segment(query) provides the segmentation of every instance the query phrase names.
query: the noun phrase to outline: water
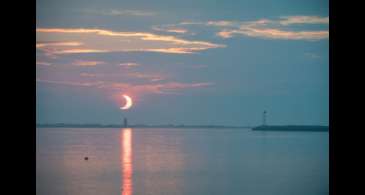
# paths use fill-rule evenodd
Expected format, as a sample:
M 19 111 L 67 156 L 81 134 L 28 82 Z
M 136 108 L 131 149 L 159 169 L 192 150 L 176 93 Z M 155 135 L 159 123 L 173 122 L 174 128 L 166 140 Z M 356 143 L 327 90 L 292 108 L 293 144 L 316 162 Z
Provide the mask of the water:
M 116 194 L 127 195 L 212 195 L 216 194 L 243 195 L 318 195 L 328 194 L 329 185 L 328 172 L 328 132 L 263 132 L 246 129 L 121 129 L 105 128 L 101 129 L 93 128 L 38 128 L 37 133 L 37 195 L 44 195 L 112 195 Z M 88 160 L 83 159 L 87 156 Z

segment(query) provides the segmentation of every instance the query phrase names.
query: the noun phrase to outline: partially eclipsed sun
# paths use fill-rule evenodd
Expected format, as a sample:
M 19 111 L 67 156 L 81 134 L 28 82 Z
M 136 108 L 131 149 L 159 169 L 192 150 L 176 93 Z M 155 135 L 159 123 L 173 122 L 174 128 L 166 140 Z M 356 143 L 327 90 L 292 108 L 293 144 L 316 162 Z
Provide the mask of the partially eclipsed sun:
M 127 95 L 123 95 L 124 99 L 125 97 L 126 103 L 123 107 L 120 107 L 120 109 L 125 110 L 130 109 L 133 104 L 132 98 Z

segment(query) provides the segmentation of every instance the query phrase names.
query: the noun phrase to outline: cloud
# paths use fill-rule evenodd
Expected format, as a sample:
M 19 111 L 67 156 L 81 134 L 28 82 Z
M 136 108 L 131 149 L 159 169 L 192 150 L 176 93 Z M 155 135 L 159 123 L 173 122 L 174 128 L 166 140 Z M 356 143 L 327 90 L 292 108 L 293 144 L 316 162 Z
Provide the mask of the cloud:
M 49 84 L 66 85 L 72 86 L 89 87 L 93 87 L 101 89 L 108 89 L 113 91 L 116 93 L 122 92 L 126 92 L 136 94 L 176 94 L 178 91 L 187 89 L 198 88 L 204 88 L 213 85 L 213 83 L 207 82 L 192 83 L 170 82 L 161 83 L 145 84 L 132 84 L 121 82 L 107 82 L 103 81 L 87 82 L 79 82 L 61 81 L 57 81 L 37 79 L 37 82 L 45 83 Z
M 283 26 L 286 26 L 294 24 L 324 24 L 328 23 L 328 17 L 323 18 L 315 16 L 293 16 L 291 17 L 283 17 L 279 20 L 273 20 L 263 19 L 254 21 L 242 22 L 237 25 L 239 26 L 235 28 L 225 29 L 217 33 L 217 35 L 223 38 L 229 38 L 235 35 L 242 35 L 259 38 L 270 39 L 295 40 L 317 40 L 329 38 L 329 34 L 328 30 L 303 30 L 297 31 L 284 29 Z
M 126 76 L 134 78 L 145 79 L 146 79 L 153 82 L 165 80 L 165 77 L 161 75 L 157 74 L 149 74 L 138 72 L 130 72 L 132 73 L 128 73 Z
M 189 54 L 194 53 L 198 51 L 206 50 L 206 47 L 197 47 L 195 48 L 174 48 L 158 49 L 147 49 L 144 51 L 155 52 L 161 53 L 182 54 Z
M 54 52 L 49 52 L 52 53 L 54 54 L 52 55 L 59 54 L 72 54 L 89 53 L 104 53 L 109 51 L 107 50 L 90 49 L 70 49 L 58 50 L 55 48 Z M 47 51 L 45 48 L 43 51 Z
M 53 65 L 51 63 L 47 62 L 40 61 L 36 61 L 36 65 L 50 66 Z
M 154 12 L 145 11 L 139 10 L 118 10 L 112 9 L 114 10 L 107 11 L 103 13 L 107 15 L 118 16 L 129 16 L 127 15 L 134 16 L 153 16 L 157 14 Z
M 151 78 L 150 80 L 151 82 L 155 82 L 165 80 L 165 78 L 161 77 L 154 77 L 156 78 Z
M 200 22 L 188 21 L 184 21 L 177 24 L 180 25 L 204 25 L 207 23 L 203 22 Z
M 235 22 L 233 21 L 226 21 L 223 20 L 219 21 L 208 21 L 206 24 L 206 25 L 211 26 L 225 27 L 230 26 L 234 26 L 235 24 Z
M 89 73 L 80 73 L 80 76 L 85 77 L 97 77 L 104 76 L 104 74 Z
M 213 83 L 190 83 L 170 82 L 166 82 L 168 83 L 150 84 L 132 85 L 124 83 L 112 83 L 109 87 L 115 90 L 120 91 L 125 91 L 133 93 L 142 94 L 148 93 L 157 94 L 177 94 L 175 93 L 181 90 L 195 88 L 204 88 L 213 85 Z
M 58 81 L 46 80 L 37 78 L 36 81 L 38 82 L 52 84 L 67 85 L 74 86 L 91 87 L 96 87 L 101 86 L 105 83 L 103 81 L 89 82 L 79 82 L 63 81 Z
M 151 28 L 154 29 L 152 30 L 159 31 L 172 33 L 183 34 L 188 33 L 188 30 L 184 28 L 178 27 L 174 27 L 168 26 L 164 27 L 162 26 L 160 27 L 156 26 Z
M 72 65 L 79 66 L 94 66 L 102 64 L 105 64 L 105 62 L 101 61 L 91 61 L 81 60 L 77 60 L 73 62 L 72 61 Z
M 45 42 L 43 43 L 38 43 L 36 44 L 36 48 L 41 48 L 53 46 L 79 46 L 83 44 L 79 42 Z
M 219 31 L 215 33 L 218 37 L 225 38 L 231 38 L 237 36 L 243 36 L 267 39 L 297 40 L 316 40 L 327 39 L 329 36 L 328 27 L 329 19 L 328 17 L 312 16 L 285 16 L 275 19 L 262 19 L 250 21 L 236 21 L 222 20 L 202 22 L 181 22 L 174 27 L 192 25 L 200 25 L 210 27 L 215 27 Z M 326 25 L 323 30 L 297 30 L 291 29 L 291 25 L 295 25 L 293 24 L 302 25 L 305 27 L 309 27 L 308 25 L 316 24 L 321 25 Z
M 105 83 L 107 81 L 105 80 L 112 81 L 120 81 L 125 82 L 123 81 L 134 82 L 140 83 L 147 82 L 154 82 L 166 80 L 168 76 L 158 73 L 147 73 L 132 71 L 134 72 L 124 71 L 122 72 L 105 72 L 99 73 L 91 72 L 83 72 L 79 74 L 79 76 L 88 78 L 93 79 L 91 78 L 96 78 L 103 79 Z M 75 78 L 73 79 L 78 79 L 76 78 Z
M 71 42 L 53 41 L 45 41 L 43 42 L 37 42 L 36 44 L 36 48 L 40 50 L 44 51 L 45 55 L 50 57 L 57 58 L 53 55 L 56 54 L 58 50 L 55 48 L 68 48 L 73 47 L 80 46 L 83 44 L 79 42 Z M 69 52 L 70 51 L 66 49 L 62 51 L 65 53 Z M 84 50 L 80 50 L 80 53 L 85 52 L 85 48 Z M 37 39 L 38 41 L 38 38 Z
M 235 30 L 224 30 L 219 32 L 218 31 L 217 36 L 218 36 L 222 38 L 230 38 L 234 35 L 232 34 L 239 32 Z
M 187 40 L 175 37 L 176 36 L 169 36 L 143 32 L 120 32 L 101 29 L 77 29 L 69 28 L 71 29 L 55 28 L 37 28 L 37 48 L 44 52 L 54 54 L 90 53 L 101 52 L 154 52 L 180 54 L 188 54 L 210 49 L 226 47 L 225 45 L 217 44 L 204 41 Z
M 270 39 L 274 39 L 295 40 L 318 40 L 328 38 L 330 32 L 326 31 L 301 31 L 297 32 L 293 31 L 286 31 L 278 29 L 270 28 L 262 28 L 264 29 L 256 28 L 252 28 L 246 27 L 248 28 L 242 28 L 238 30 L 227 30 L 219 32 L 217 35 L 223 38 L 229 38 L 235 35 L 244 35 L 252 37 L 256 37 Z
M 253 26 L 259 25 L 278 24 L 288 26 L 288 25 L 297 24 L 329 24 L 329 17 L 309 16 L 282 16 L 275 20 L 266 19 L 262 19 L 251 21 L 231 21 L 227 20 L 209 21 L 205 23 L 204 24 L 208 26 L 230 27 L 234 26 L 238 27 L 241 25 L 249 25 Z M 187 24 L 202 24 L 202 23 L 197 22 L 199 23 L 184 23 Z
M 329 17 L 308 16 L 307 16 L 288 16 L 284 17 L 281 17 L 280 24 L 284 25 L 299 24 L 329 24 Z
M 166 76 L 160 74 L 156 74 L 137 72 L 119 73 L 88 73 L 82 72 L 84 73 L 80 73 L 80 76 L 85 77 L 102 77 L 107 78 L 109 79 L 113 77 L 117 78 L 124 77 L 122 78 L 134 79 L 138 79 L 138 81 L 147 81 L 154 82 L 161 81 L 166 79 Z
M 127 62 L 129 63 L 120 63 L 119 66 L 128 67 L 133 67 L 140 66 L 140 64 L 132 62 Z
M 94 14 L 110 16 L 154 16 L 158 14 L 155 12 L 140 10 L 119 10 L 115 9 L 105 10 L 97 10 L 87 9 L 89 10 L 84 10 L 82 11 L 83 13 Z

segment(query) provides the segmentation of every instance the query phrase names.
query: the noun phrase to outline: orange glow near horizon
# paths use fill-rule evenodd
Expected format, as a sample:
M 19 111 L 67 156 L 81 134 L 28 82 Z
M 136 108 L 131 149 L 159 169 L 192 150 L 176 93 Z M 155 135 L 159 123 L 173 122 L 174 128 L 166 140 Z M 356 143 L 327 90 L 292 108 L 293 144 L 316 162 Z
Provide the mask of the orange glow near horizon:
M 132 129 L 130 128 L 125 128 L 121 130 L 120 138 L 121 154 L 120 153 L 121 159 L 122 180 L 121 187 L 121 195 L 132 195 L 133 191 L 133 185 L 132 176 L 133 172 L 132 159 Z

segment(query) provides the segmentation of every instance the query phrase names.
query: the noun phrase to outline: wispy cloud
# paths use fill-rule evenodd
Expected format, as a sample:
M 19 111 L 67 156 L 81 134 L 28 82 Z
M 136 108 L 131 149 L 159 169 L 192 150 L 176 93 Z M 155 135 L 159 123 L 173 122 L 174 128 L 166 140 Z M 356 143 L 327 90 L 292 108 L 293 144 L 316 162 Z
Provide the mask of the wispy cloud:
M 170 82 L 161 83 L 145 84 L 132 84 L 121 82 L 107 82 L 103 81 L 87 82 L 82 82 L 60 81 L 55 81 L 49 80 L 37 79 L 37 82 L 52 84 L 63 85 L 77 86 L 84 87 L 93 87 L 101 89 L 107 89 L 111 90 L 115 92 L 127 92 L 135 94 L 176 94 L 176 92 L 187 89 L 198 88 L 204 88 L 213 85 L 213 83 L 207 82 L 192 83 Z
M 159 75 L 161 74 L 150 74 L 138 72 L 130 72 L 132 73 L 127 73 L 127 75 L 126 76 L 134 78 L 145 79 L 146 79 L 153 82 L 165 80 L 165 76 Z
M 58 41 L 60 42 L 53 41 L 55 42 L 48 42 L 38 43 L 36 44 L 36 48 L 42 48 L 54 46 L 58 46 L 60 47 L 65 46 L 63 47 L 70 46 L 79 46 L 83 44 L 79 42 L 64 42 Z
M 99 78 L 103 77 L 104 79 L 119 78 L 121 77 L 124 78 L 131 80 L 132 79 L 137 79 L 140 83 L 141 81 L 154 82 L 166 80 L 167 76 L 160 74 L 149 73 L 137 72 L 133 72 L 113 73 L 90 73 L 84 72 L 79 74 L 82 77 L 93 77 L 91 78 L 99 77 Z
M 36 65 L 50 66 L 52 65 L 52 63 L 41 61 L 36 61 Z
M 281 20 L 278 22 L 283 25 L 300 24 L 329 24 L 329 17 L 310 16 L 309 16 L 287 16 L 285 17 L 281 17 Z
M 143 32 L 119 32 L 101 29 L 73 29 L 51 28 L 37 28 L 37 48 L 45 52 L 53 54 L 91 53 L 98 52 L 158 52 L 163 53 L 186 54 L 194 53 L 198 51 L 208 50 L 208 49 L 225 47 L 225 45 L 217 44 L 204 41 L 187 40 L 175 37 L 176 36 L 169 36 Z M 128 42 L 128 44 L 122 44 L 122 42 Z
M 125 63 L 120 63 L 119 66 L 128 67 L 133 67 L 140 66 L 140 64 L 132 62 L 129 62 Z
M 193 48 L 174 48 L 158 49 L 147 49 L 144 51 L 154 52 L 163 53 L 180 54 L 189 54 L 194 53 L 200 51 L 206 50 L 208 48 L 204 47 L 197 47 Z
M 157 94 L 176 94 L 178 91 L 187 89 L 198 88 L 204 88 L 213 85 L 213 83 L 190 83 L 170 82 L 165 82 L 167 83 L 146 84 L 135 85 L 131 85 L 126 83 L 112 83 L 111 85 L 107 86 L 106 87 L 119 91 L 126 91 L 139 94 L 144 94 L 148 93 Z
M 57 81 L 41 79 L 37 78 L 36 81 L 42 83 L 54 84 L 65 85 L 75 86 L 90 87 L 96 87 L 100 88 L 104 83 L 103 81 L 87 82 L 81 82 L 65 81 Z
M 207 23 L 203 22 L 189 21 L 183 21 L 177 24 L 180 25 L 204 25 Z
M 227 21 L 221 20 L 219 21 L 208 21 L 206 24 L 206 25 L 211 26 L 225 27 L 230 26 L 234 26 L 236 22 L 234 21 Z
M 223 38 L 229 38 L 234 36 L 235 35 L 244 35 L 252 37 L 256 37 L 270 39 L 274 39 L 295 40 L 318 40 L 328 38 L 330 32 L 326 31 L 298 31 L 300 32 L 292 31 L 286 31 L 278 29 L 270 28 L 262 29 L 256 28 L 246 27 L 236 30 L 225 30 L 218 33 L 216 34 L 219 36 Z
M 218 32 L 217 35 L 223 38 L 230 38 L 236 35 L 243 35 L 253 37 L 268 39 L 298 40 L 317 40 L 329 38 L 329 34 L 328 30 L 303 30 L 297 31 L 284 29 L 283 26 L 288 26 L 294 24 L 328 24 L 328 17 L 306 16 L 293 16 L 291 17 L 281 17 L 281 19 L 277 20 L 262 19 L 254 21 L 242 22 L 226 22 L 222 24 L 226 24 L 224 29 Z M 216 25 L 220 23 L 218 23 L 212 23 Z M 232 28 L 226 28 L 230 26 Z
M 97 77 L 104 76 L 104 74 L 96 73 L 80 73 L 80 76 L 85 77 Z
M 77 61 L 73 61 L 72 64 L 72 65 L 79 66 L 95 66 L 103 64 L 105 64 L 105 62 L 101 61 L 96 61 L 80 60 L 75 60 Z
M 265 18 L 257 20 L 249 21 L 239 21 L 221 20 L 202 22 L 193 22 L 191 21 L 181 22 L 175 25 L 175 27 L 193 25 L 198 25 L 210 27 L 217 29 L 216 35 L 222 38 L 229 38 L 237 36 L 243 36 L 267 39 L 297 40 L 318 40 L 325 39 L 329 37 L 328 27 L 329 19 L 328 17 L 312 16 L 283 16 L 276 19 L 267 19 Z M 312 24 L 322 25 L 324 30 L 308 30 L 310 29 L 308 25 L 314 25 Z M 309 28 L 305 30 L 295 30 L 290 27 L 295 24 L 296 25 L 302 25 L 304 29 Z
M 116 9 L 102 10 L 96 10 L 89 9 L 85 10 L 82 10 L 83 13 L 94 14 L 112 16 L 154 16 L 158 14 L 155 12 L 140 10 L 132 10 L 128 9 L 120 10 Z
M 188 33 L 188 30 L 184 28 L 179 27 L 167 26 L 155 26 L 151 28 L 156 31 L 167 32 L 172 33 L 183 34 Z

